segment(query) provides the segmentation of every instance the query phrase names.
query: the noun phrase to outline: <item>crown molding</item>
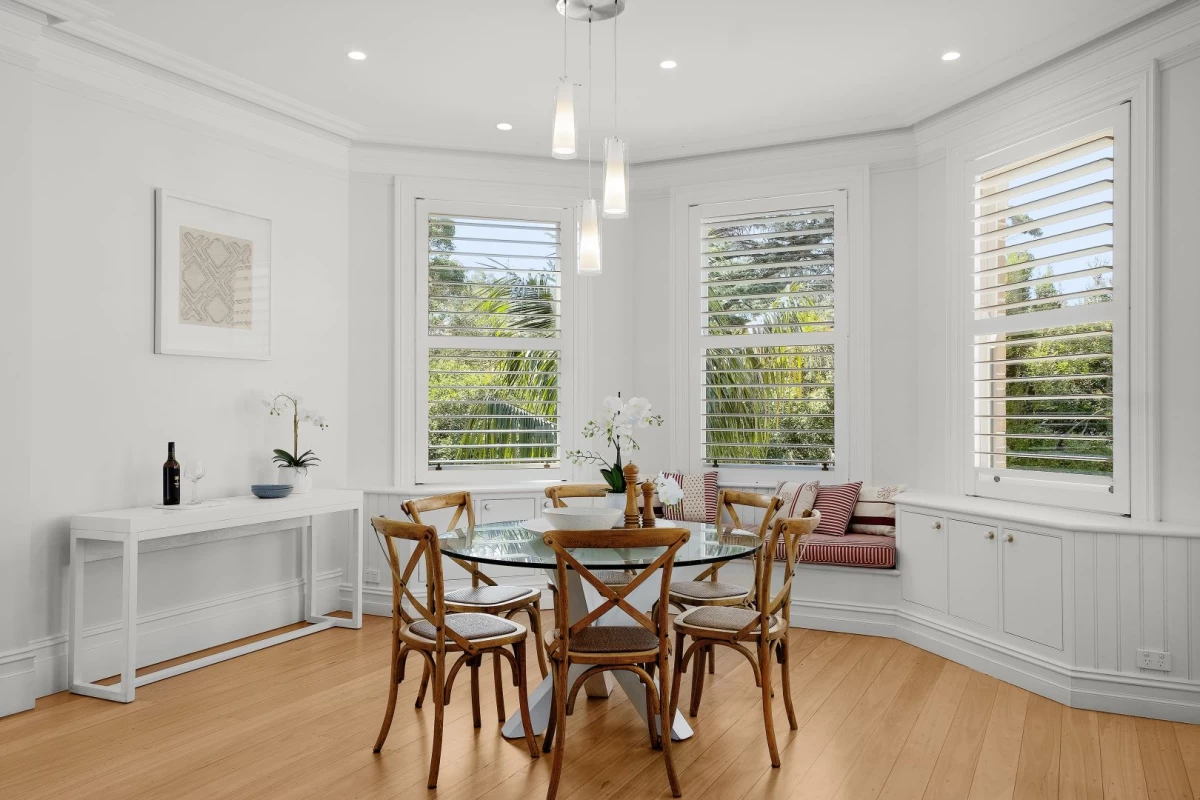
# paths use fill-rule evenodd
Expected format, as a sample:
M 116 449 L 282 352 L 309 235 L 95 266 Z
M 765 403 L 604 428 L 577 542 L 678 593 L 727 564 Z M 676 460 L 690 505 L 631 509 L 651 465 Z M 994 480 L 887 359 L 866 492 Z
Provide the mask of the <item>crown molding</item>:
M 44 20 L 41 16 L 4 0 L 0 0 L 0 61 L 28 70 L 37 70 L 38 60 L 36 50 L 37 42 Z
M 48 19 L 48 24 L 59 24 L 65 22 L 89 22 L 111 16 L 110 11 L 85 0 L 14 0 L 28 7 L 45 15 Z

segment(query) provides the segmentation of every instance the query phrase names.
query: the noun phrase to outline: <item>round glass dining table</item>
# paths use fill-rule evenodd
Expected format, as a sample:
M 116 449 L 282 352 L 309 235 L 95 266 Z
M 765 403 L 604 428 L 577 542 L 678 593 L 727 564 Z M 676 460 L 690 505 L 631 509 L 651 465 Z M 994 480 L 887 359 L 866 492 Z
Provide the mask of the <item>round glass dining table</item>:
M 523 521 L 485 523 L 439 533 L 439 544 L 443 555 L 484 565 L 517 566 L 545 570 L 549 584 L 556 583 L 556 562 L 553 550 L 542 542 L 542 536 L 552 528 L 544 519 Z M 674 567 L 702 566 L 753 556 L 762 546 L 762 541 L 753 533 L 728 526 L 661 520 L 659 527 L 675 526 L 690 529 L 691 535 L 674 558 Z M 572 551 L 572 555 L 587 569 L 637 570 L 653 563 L 665 549 L 656 547 L 583 548 Z M 615 680 L 644 720 L 647 716 L 646 695 L 638 677 L 626 670 L 594 675 L 585 686 L 588 697 L 608 697 Z M 605 602 L 599 593 L 573 571 L 568 571 L 567 587 L 557 587 L 559 596 L 568 597 L 571 621 L 575 622 Z M 552 681 L 546 677 L 530 694 L 530 715 L 536 734 L 545 731 L 551 709 Z M 630 604 L 647 613 L 659 597 L 660 583 L 652 577 L 634 589 L 625 597 Z M 620 608 L 612 608 L 593 624 L 602 625 L 636 625 Z M 672 740 L 690 739 L 693 730 L 681 714 L 677 712 L 671 726 Z M 524 731 L 519 714 L 514 714 L 503 724 L 502 733 L 507 738 L 522 738 Z M 587 669 L 586 665 L 572 666 L 571 681 Z M 672 580 L 686 579 L 691 576 L 673 576 Z

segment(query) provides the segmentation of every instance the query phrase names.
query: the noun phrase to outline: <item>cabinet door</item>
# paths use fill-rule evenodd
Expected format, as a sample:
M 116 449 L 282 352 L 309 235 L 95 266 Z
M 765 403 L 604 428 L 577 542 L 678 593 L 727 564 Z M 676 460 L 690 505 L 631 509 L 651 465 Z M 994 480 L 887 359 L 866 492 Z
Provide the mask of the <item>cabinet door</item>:
M 899 516 L 897 546 L 902 582 L 902 593 L 905 600 L 943 612 L 947 610 L 947 567 L 944 522 L 942 517 L 901 510 Z
M 948 610 L 951 615 L 995 629 L 999 628 L 999 576 L 997 527 L 951 519 L 949 523 L 948 560 Z
M 1055 536 L 1006 528 L 1001 535 L 1001 551 L 1003 563 L 1003 607 L 1005 632 L 1057 649 L 1063 649 L 1062 540 Z
M 523 497 L 519 498 L 482 499 L 478 501 L 477 516 L 477 521 L 481 523 L 501 522 L 527 520 L 536 517 L 537 501 L 533 498 Z

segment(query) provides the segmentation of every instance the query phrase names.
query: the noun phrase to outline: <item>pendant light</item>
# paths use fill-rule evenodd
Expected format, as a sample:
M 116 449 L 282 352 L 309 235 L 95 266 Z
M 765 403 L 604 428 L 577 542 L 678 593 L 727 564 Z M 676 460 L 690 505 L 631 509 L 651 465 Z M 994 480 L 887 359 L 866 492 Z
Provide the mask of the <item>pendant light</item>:
M 593 88 L 592 65 L 592 19 L 588 18 L 588 80 L 587 85 L 588 107 L 588 125 L 587 129 L 588 149 L 588 195 L 586 200 L 581 202 L 577 208 L 577 270 L 578 274 L 592 276 L 601 275 L 602 269 L 600 216 L 598 202 L 592 195 L 592 154 L 591 150 L 592 130 L 592 102 Z
M 563 20 L 563 73 L 557 88 L 552 143 L 552 157 L 559 159 L 574 159 L 576 155 L 576 135 L 573 85 L 570 81 L 567 70 L 567 15 L 564 7 Z
M 613 219 L 629 217 L 629 184 L 627 143 L 618 137 L 617 56 L 617 20 L 614 16 L 613 23 L 613 136 L 605 138 L 604 151 L 603 217 Z

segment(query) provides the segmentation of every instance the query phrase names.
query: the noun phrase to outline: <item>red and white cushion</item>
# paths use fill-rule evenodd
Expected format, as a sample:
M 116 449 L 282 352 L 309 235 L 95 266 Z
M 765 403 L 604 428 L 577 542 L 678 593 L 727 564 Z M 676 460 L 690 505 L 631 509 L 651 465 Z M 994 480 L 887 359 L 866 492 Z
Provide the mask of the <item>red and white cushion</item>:
M 803 516 L 804 512 L 812 509 L 815 501 L 820 484 L 820 481 L 801 482 L 793 481 L 781 481 L 773 494 L 782 501 L 782 505 L 778 512 L 777 516 L 790 519 L 791 518 Z
M 894 537 L 865 534 L 849 534 L 833 536 L 814 533 L 805 537 L 805 545 L 800 561 L 804 563 L 876 568 L 891 568 L 895 566 L 896 550 Z M 786 553 L 776 552 L 776 559 L 782 561 L 786 559 Z
M 814 533 L 835 536 L 845 535 L 862 485 L 861 481 L 841 485 L 819 486 L 813 508 L 821 513 L 821 520 Z
M 865 487 L 861 489 L 851 517 L 849 529 L 849 533 L 892 536 L 896 535 L 895 519 L 896 515 L 895 496 L 906 489 L 905 484 L 896 486 Z
M 672 472 L 664 472 L 665 477 L 676 481 L 683 490 L 683 498 L 680 503 L 673 505 L 664 505 L 664 518 L 668 520 L 715 523 L 717 514 L 718 488 L 716 470 L 697 474 L 688 474 Z

